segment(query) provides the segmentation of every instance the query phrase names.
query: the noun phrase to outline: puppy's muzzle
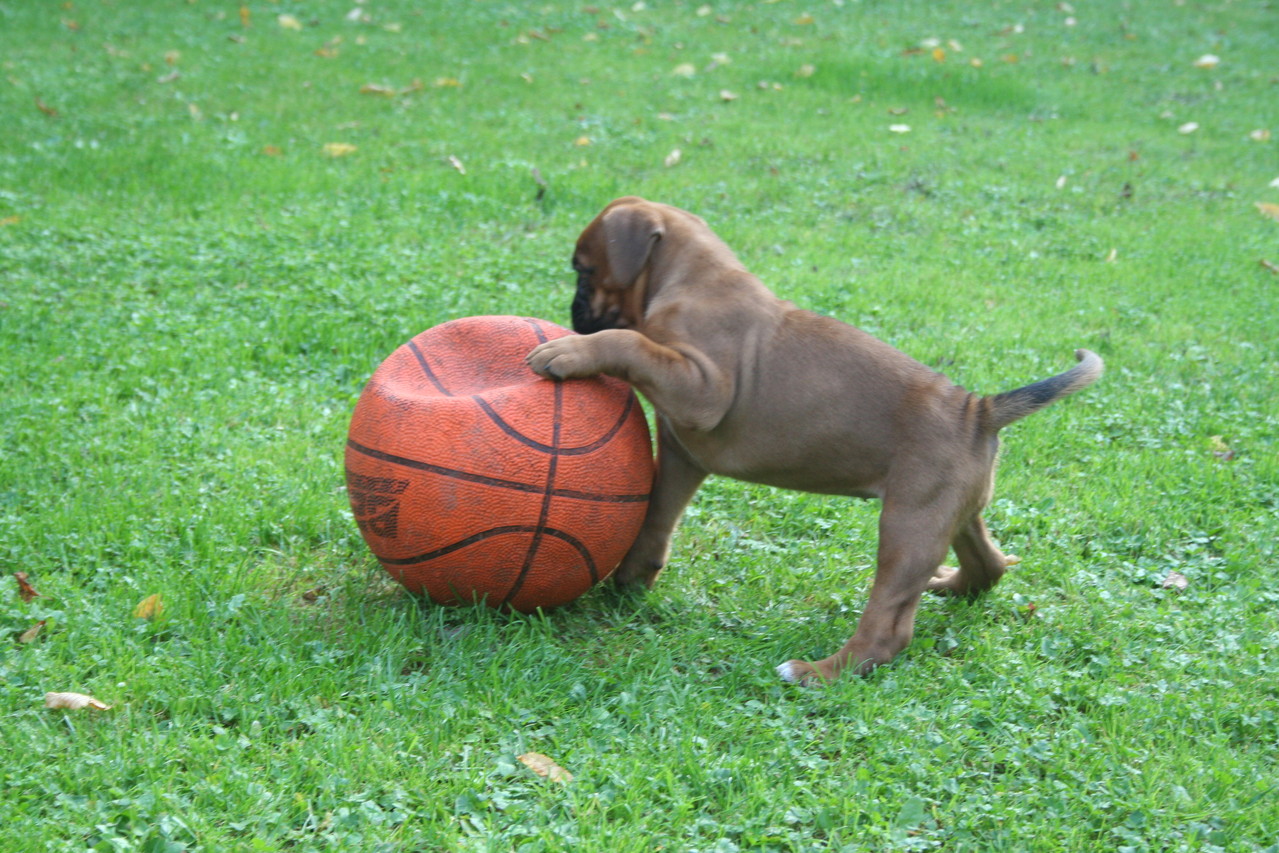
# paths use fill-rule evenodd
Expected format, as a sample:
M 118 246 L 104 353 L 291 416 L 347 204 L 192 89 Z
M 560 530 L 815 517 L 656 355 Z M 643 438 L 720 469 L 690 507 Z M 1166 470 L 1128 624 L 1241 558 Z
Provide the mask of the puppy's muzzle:
M 572 327 L 575 332 L 585 335 L 604 330 L 618 327 L 617 318 L 618 312 L 616 308 L 609 308 L 602 314 L 596 314 L 592 305 L 593 299 L 593 291 L 587 283 L 579 283 L 578 287 L 571 306 Z

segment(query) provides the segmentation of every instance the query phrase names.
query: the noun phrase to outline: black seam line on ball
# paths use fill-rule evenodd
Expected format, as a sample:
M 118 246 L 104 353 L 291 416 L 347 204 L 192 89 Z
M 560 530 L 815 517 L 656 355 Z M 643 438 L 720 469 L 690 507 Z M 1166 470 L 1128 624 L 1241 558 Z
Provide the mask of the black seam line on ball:
M 439 392 L 445 396 L 450 397 L 454 396 L 439 380 L 426 361 L 424 353 L 420 350 L 413 340 L 409 340 L 406 345 L 414 355 L 424 375 L 435 387 Z
M 531 570 L 542 541 L 542 531 L 549 515 L 552 493 L 559 460 L 558 446 L 562 427 L 563 401 L 563 386 L 557 382 L 554 387 L 554 396 L 552 431 L 552 445 L 553 451 L 550 456 L 537 527 L 533 534 L 521 569 L 502 602 L 503 606 L 507 606 L 518 593 Z M 596 580 L 592 574 L 592 584 Z
M 635 404 L 636 399 L 634 394 L 630 393 L 619 417 L 604 435 L 589 444 L 572 447 L 556 447 L 541 443 L 521 433 L 504 421 L 483 397 L 475 395 L 471 398 L 499 429 L 517 441 L 540 452 L 555 455 L 584 455 L 596 451 L 612 440 L 625 424 Z M 556 383 L 556 394 L 560 393 L 561 383 Z
M 529 525 L 514 525 L 493 528 L 477 533 L 438 549 L 408 558 L 390 558 L 375 554 L 380 562 L 387 565 L 402 566 L 409 566 L 430 561 L 489 538 L 502 535 L 534 532 L 535 528 Z M 542 534 L 563 541 L 577 551 L 589 567 L 593 579 L 596 577 L 597 571 L 592 557 L 582 542 L 566 532 L 551 528 L 543 528 Z
M 395 455 L 361 445 L 352 439 L 348 439 L 347 447 L 356 452 L 378 460 L 459 480 L 523 492 L 540 493 L 545 490 L 545 486 L 497 478 L 444 467 Z M 552 493 L 556 497 L 604 503 L 630 503 L 647 501 L 650 493 L 634 494 L 615 494 L 591 493 L 568 489 L 554 489 Z

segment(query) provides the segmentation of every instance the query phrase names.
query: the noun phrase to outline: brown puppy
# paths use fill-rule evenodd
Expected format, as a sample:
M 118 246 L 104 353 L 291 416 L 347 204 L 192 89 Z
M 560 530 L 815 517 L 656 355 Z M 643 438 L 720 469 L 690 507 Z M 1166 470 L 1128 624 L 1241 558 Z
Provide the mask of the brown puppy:
M 1061 374 L 991 398 L 972 395 L 929 368 L 855 327 L 806 311 L 776 297 L 746 269 L 700 218 L 676 208 L 629 196 L 612 202 L 581 234 L 572 261 L 579 283 L 572 307 L 573 326 L 581 335 L 556 339 L 533 349 L 527 361 L 537 374 L 560 380 L 603 373 L 626 380 L 651 401 L 658 414 L 657 471 L 650 504 L 640 534 L 614 575 L 618 583 L 651 585 L 666 563 L 673 530 L 700 483 L 711 473 L 790 489 L 882 499 L 877 568 L 867 606 L 853 637 L 834 655 L 813 663 L 792 660 L 777 668 L 784 679 L 803 682 L 836 678 L 844 669 L 863 674 L 889 661 L 911 641 L 916 608 L 924 591 L 971 596 L 995 585 L 1009 562 L 990 539 L 979 513 L 991 499 L 1000 428 L 1096 381 L 1104 368 L 1098 355 L 1078 349 L 1076 366 Z M 939 567 L 951 547 L 958 557 L 959 569 Z

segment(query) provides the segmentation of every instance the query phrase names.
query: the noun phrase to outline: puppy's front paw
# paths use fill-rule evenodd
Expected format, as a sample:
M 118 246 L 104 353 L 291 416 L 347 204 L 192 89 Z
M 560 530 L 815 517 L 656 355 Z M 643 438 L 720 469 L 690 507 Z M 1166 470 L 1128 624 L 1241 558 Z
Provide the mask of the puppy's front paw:
M 594 364 L 591 355 L 591 346 L 583 335 L 559 338 L 546 342 L 533 349 L 527 357 L 526 362 L 534 372 L 543 377 L 558 380 L 591 376 L 597 374 L 600 370 Z

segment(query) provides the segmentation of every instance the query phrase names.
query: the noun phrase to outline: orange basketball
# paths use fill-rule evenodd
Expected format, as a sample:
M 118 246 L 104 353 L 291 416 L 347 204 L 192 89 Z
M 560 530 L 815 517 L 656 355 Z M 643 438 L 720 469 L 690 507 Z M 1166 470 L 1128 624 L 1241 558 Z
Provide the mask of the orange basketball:
M 413 593 L 424 593 L 439 604 L 483 603 L 528 612 L 571 602 L 612 572 L 637 535 L 648 501 L 654 468 L 647 422 L 633 391 L 622 381 L 605 377 L 555 382 L 536 376 L 524 361 L 536 344 L 574 333 L 542 320 L 509 316 L 484 316 L 454 320 L 423 332 L 393 352 L 374 373 L 355 407 L 345 452 L 346 480 L 351 506 L 364 539 L 385 569 Z

